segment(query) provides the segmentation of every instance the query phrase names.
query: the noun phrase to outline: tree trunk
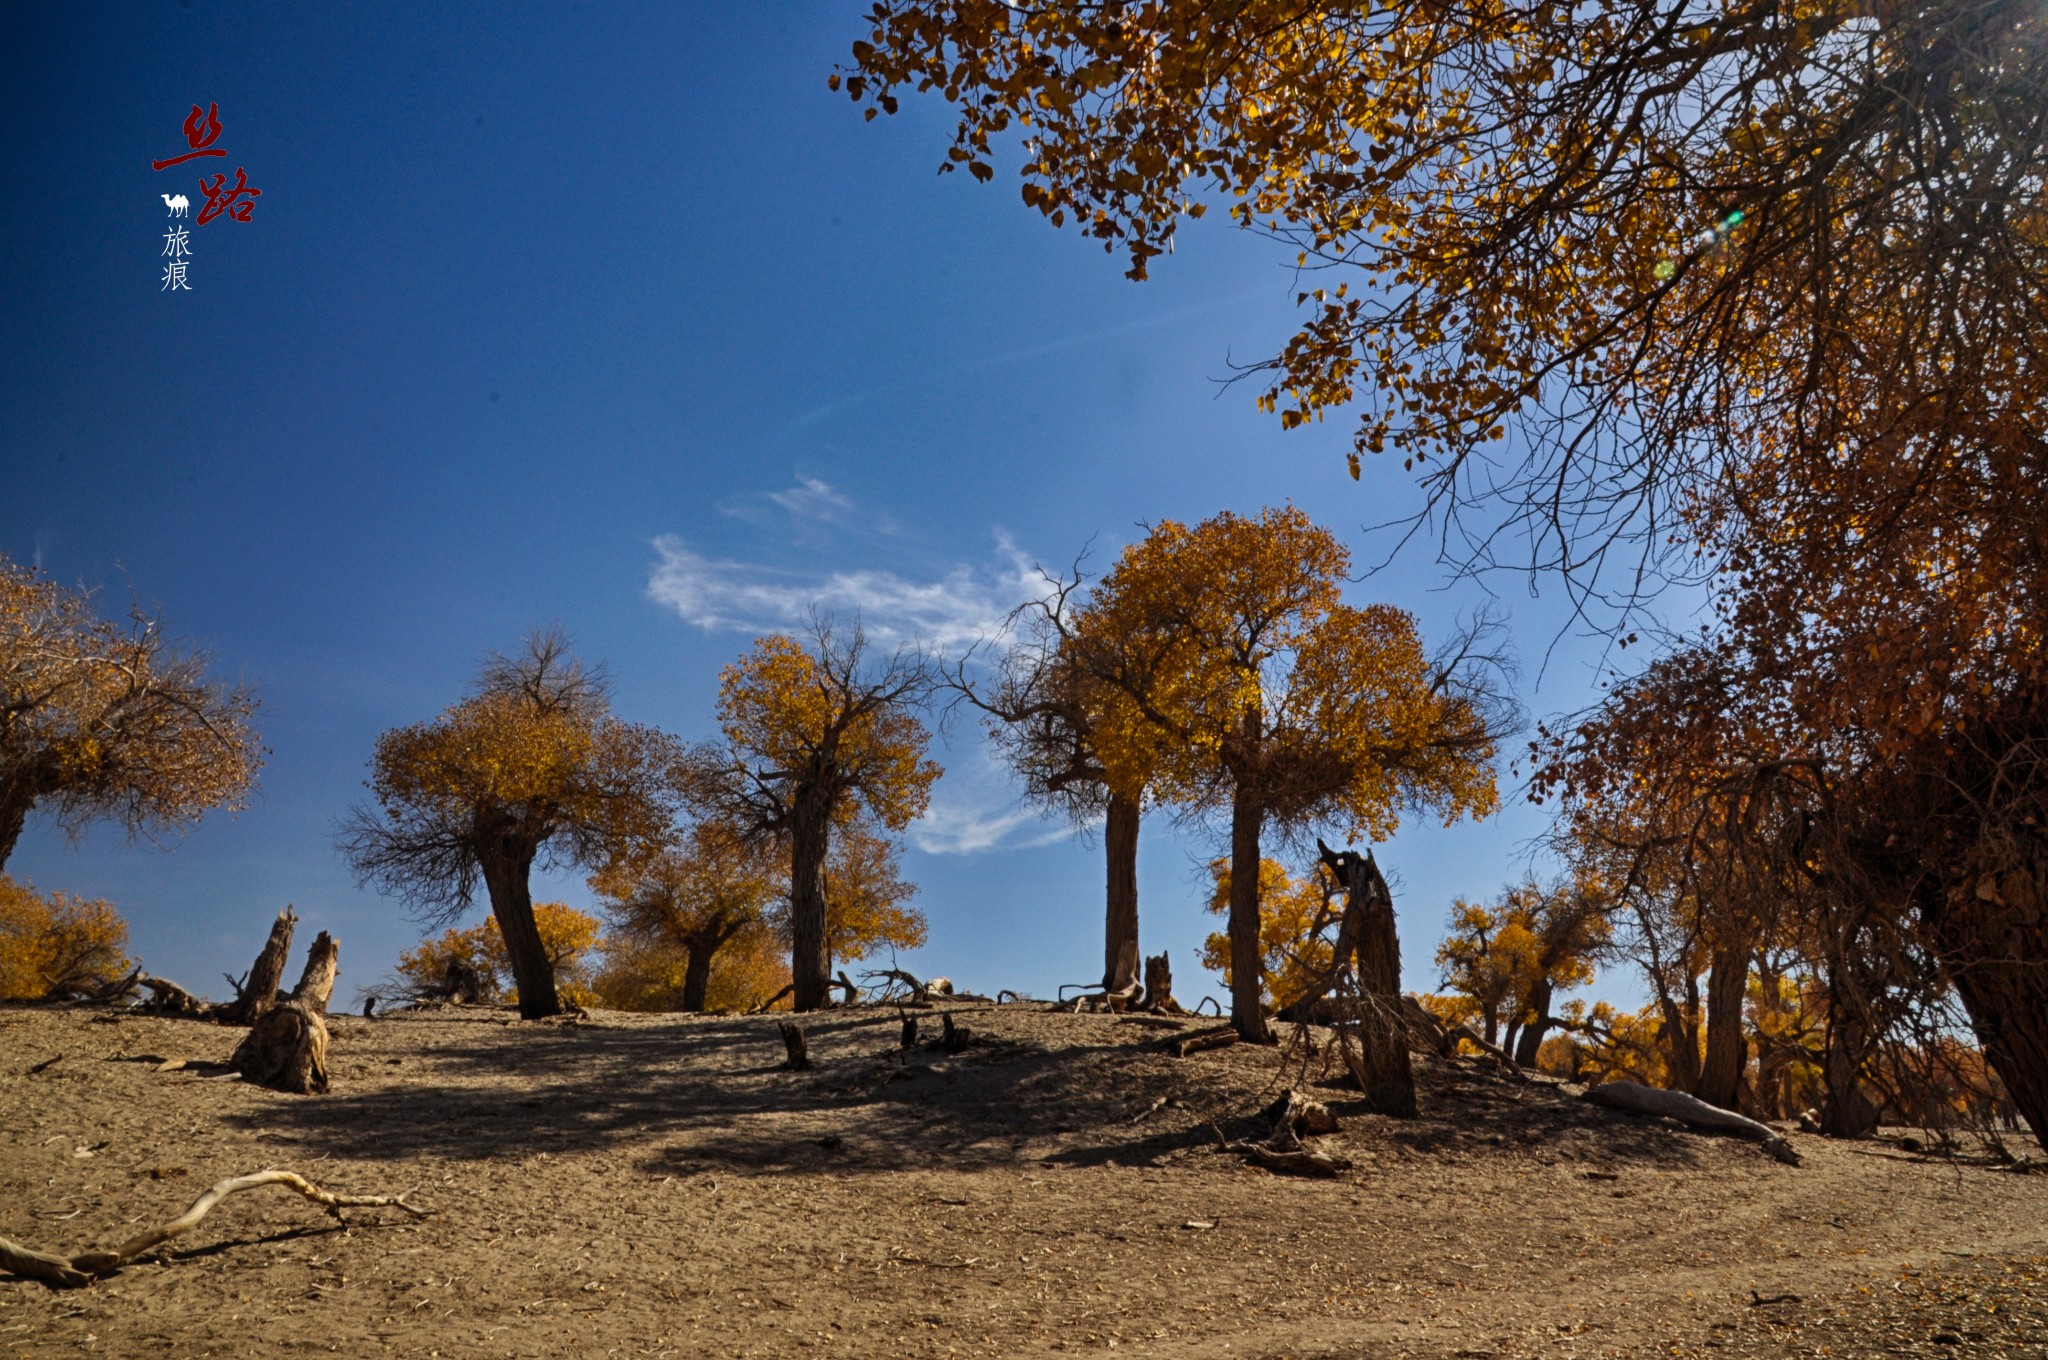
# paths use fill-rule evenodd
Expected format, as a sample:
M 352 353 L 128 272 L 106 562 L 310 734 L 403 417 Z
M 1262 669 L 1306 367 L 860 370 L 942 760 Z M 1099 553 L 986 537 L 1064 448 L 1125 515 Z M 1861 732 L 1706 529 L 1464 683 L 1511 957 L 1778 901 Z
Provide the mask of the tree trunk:
M 307 1008 L 325 1017 L 338 971 L 338 944 L 327 931 L 321 931 L 309 950 L 306 964 L 300 980 L 291 995 L 291 1000 L 304 1004 Z
M 1693 1095 L 1722 1109 L 1737 1110 L 1739 1103 L 1739 1091 L 1748 1060 L 1747 1032 L 1744 1021 L 1744 1007 L 1751 957 L 1749 941 L 1745 938 L 1729 942 L 1713 953 L 1706 1000 L 1706 1053 Z
M 278 989 L 286 967 L 297 917 L 290 904 L 277 915 L 265 943 L 239 990 L 239 994 L 226 1016 L 231 1023 L 252 1025 L 276 1004 Z
M 700 1013 L 705 1010 L 709 978 L 715 947 L 703 939 L 694 939 L 686 943 L 686 960 L 681 1008 L 686 1012 Z
M 1134 958 L 1139 952 L 1137 853 L 1141 811 L 1139 800 L 1112 793 L 1109 800 L 1104 832 L 1107 872 L 1104 990 L 1112 990 L 1118 985 L 1114 975 L 1127 949 Z
M 1231 828 L 1231 892 L 1227 925 L 1231 954 L 1232 1027 L 1247 1042 L 1265 1043 L 1268 1037 L 1262 998 L 1263 978 L 1259 902 L 1260 842 L 1264 809 L 1254 800 L 1241 792 L 1234 797 Z
M 1862 1138 L 1870 1136 L 1878 1126 L 1878 1108 L 1863 1094 L 1862 1065 L 1870 1047 L 1867 1029 L 1860 1015 L 1849 1007 L 1837 1007 L 1830 1027 L 1823 1067 L 1826 1095 L 1821 1113 L 1821 1131 L 1831 1137 Z
M 325 1059 L 328 1033 L 322 1016 L 308 1005 L 292 999 L 264 1012 L 230 1058 L 230 1065 L 247 1080 L 274 1089 L 297 1094 L 325 1093 L 330 1087 Z
M 1933 925 L 1942 962 L 1955 984 L 1989 1064 L 1999 1073 L 2016 1108 L 2044 1149 L 2048 1149 L 2048 959 L 2044 959 L 2044 939 L 2048 928 L 2048 866 L 2031 866 L 2032 872 L 2019 867 L 1951 889 Z
M 1530 1018 L 1520 1034 L 1519 1041 L 1514 1050 L 1514 1060 L 1517 1066 L 1527 1068 L 1537 1066 L 1541 1046 L 1552 1023 L 1550 1006 L 1554 993 L 1554 984 L 1546 975 L 1532 989 L 1528 1004 Z
M 1371 892 L 1356 950 L 1358 984 L 1362 1006 L 1361 1026 L 1362 1064 L 1358 1074 L 1365 1102 L 1375 1112 L 1399 1118 L 1415 1117 L 1418 1108 L 1402 1010 L 1399 941 L 1390 897 Z
M 552 963 L 539 934 L 530 896 L 530 873 L 536 847 L 516 843 L 502 847 L 483 858 L 482 868 L 493 911 L 511 964 L 518 993 L 518 1008 L 523 1019 L 540 1019 L 561 1013 Z
M 828 1004 L 831 972 L 824 873 L 829 844 L 830 807 L 822 791 L 808 783 L 797 790 L 791 826 L 792 862 L 791 889 L 791 970 L 793 986 L 793 1009 L 800 1012 L 816 1010 Z
M 26 793 L 0 789 L 0 870 L 3 870 L 24 829 L 26 818 L 34 801 Z

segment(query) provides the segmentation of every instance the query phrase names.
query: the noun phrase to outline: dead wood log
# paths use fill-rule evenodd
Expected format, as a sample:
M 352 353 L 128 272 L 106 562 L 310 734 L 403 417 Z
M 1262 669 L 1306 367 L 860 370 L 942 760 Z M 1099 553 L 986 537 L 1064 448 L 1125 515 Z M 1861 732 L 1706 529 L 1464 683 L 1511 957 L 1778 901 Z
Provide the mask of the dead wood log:
M 1283 1128 L 1297 1138 L 1304 1134 L 1314 1135 L 1336 1132 L 1339 1126 L 1336 1116 L 1324 1104 L 1309 1097 L 1297 1089 L 1291 1088 L 1262 1111 L 1277 1136 Z
M 201 1000 L 173 981 L 139 973 L 135 979 L 138 985 L 149 990 L 151 996 L 143 1005 L 143 1009 L 158 1013 L 198 1018 L 210 1016 L 221 1009 Z
M 1469 1043 L 1494 1067 L 1516 1080 L 1528 1080 L 1521 1069 L 1503 1049 L 1486 1041 L 1467 1025 L 1449 1026 L 1430 1012 L 1411 994 L 1401 996 L 1402 1020 L 1407 1029 L 1421 1040 L 1425 1047 L 1446 1058 L 1454 1059 L 1462 1056 L 1460 1043 Z
M 770 1010 L 779 1002 L 793 993 L 794 983 L 788 984 L 768 999 L 752 1009 L 748 1014 L 761 1014 Z
M 345 1208 L 396 1207 L 418 1221 L 431 1212 L 408 1202 L 405 1196 L 353 1196 L 324 1191 L 291 1171 L 269 1170 L 219 1181 L 202 1193 L 182 1215 L 166 1224 L 133 1237 L 111 1250 L 89 1251 L 65 1257 L 30 1249 L 0 1237 L 0 1266 L 14 1273 L 68 1286 L 81 1286 L 110 1274 L 151 1249 L 195 1227 L 219 1202 L 232 1194 L 269 1185 L 284 1185 L 324 1207 L 339 1222 Z
M 863 972 L 863 980 L 878 981 L 883 984 L 882 999 L 898 1006 L 929 1006 L 937 983 L 945 982 L 947 992 L 951 991 L 951 982 L 945 979 L 934 979 L 933 984 L 924 983 L 905 970 L 891 968 Z M 908 991 L 906 997 L 893 996 L 894 987 L 899 984 Z
M 286 968 L 297 915 L 290 904 L 277 915 L 264 945 L 243 982 L 238 984 L 238 998 L 224 1010 L 224 1018 L 232 1023 L 252 1025 L 277 1003 L 279 986 Z
M 812 1065 L 807 1053 L 807 1042 L 803 1029 L 795 1023 L 786 1021 L 779 1024 L 779 1031 L 785 1046 L 786 1058 L 782 1066 L 784 1070 L 800 1071 L 810 1069 Z
M 1222 1150 L 1245 1157 L 1268 1169 L 1279 1173 L 1329 1178 L 1351 1168 L 1352 1163 L 1342 1156 L 1302 1146 L 1290 1123 L 1277 1124 L 1267 1141 L 1229 1140 L 1212 1124 Z
M 296 1094 L 326 1093 L 330 1085 L 325 1059 L 328 1033 L 322 1014 L 299 1000 L 287 1000 L 264 1012 L 230 1058 L 230 1066 L 249 1081 L 273 1089 Z
M 1232 1046 L 1241 1039 L 1234 1027 L 1225 1026 L 1198 1033 L 1172 1043 L 1171 1048 L 1176 1057 L 1185 1058 L 1195 1053 Z
M 843 1000 L 839 1004 L 843 1006 L 851 1006 L 859 1002 L 860 990 L 851 980 L 845 971 L 841 970 L 837 973 L 835 978 L 827 983 L 827 993 L 836 988 L 844 992 Z
M 949 1012 L 941 1015 L 943 1029 L 940 1037 L 933 1045 L 942 1051 L 956 1054 L 965 1050 L 971 1044 L 972 1032 L 968 1027 L 956 1024 L 951 1013 Z
M 1073 1012 L 1078 1014 L 1085 1010 L 1105 1009 L 1113 1013 L 1120 1013 L 1136 1005 L 1144 992 L 1144 984 L 1140 977 L 1138 947 L 1135 940 L 1125 940 L 1120 947 L 1117 965 L 1112 975 L 1099 984 L 1063 984 L 1055 994 L 1063 1005 L 1069 1004 L 1064 994 L 1071 989 L 1082 989 L 1070 1003 Z
M 1166 952 L 1145 959 L 1142 999 L 1137 1004 L 1137 1009 L 1161 1014 L 1178 1015 L 1187 1013 L 1173 997 L 1172 979 L 1169 956 Z
M 1615 1081 L 1591 1087 L 1586 1091 L 1584 1099 L 1600 1106 L 1648 1115 L 1671 1118 L 1692 1127 L 1733 1134 L 1759 1143 L 1765 1152 L 1784 1164 L 1798 1166 L 1802 1161 L 1787 1139 L 1768 1126 L 1731 1111 L 1716 1107 L 1685 1093 L 1654 1088 L 1627 1081 Z
M 325 1017 L 338 971 L 338 944 L 327 931 L 320 931 L 310 948 L 302 975 L 290 999 Z

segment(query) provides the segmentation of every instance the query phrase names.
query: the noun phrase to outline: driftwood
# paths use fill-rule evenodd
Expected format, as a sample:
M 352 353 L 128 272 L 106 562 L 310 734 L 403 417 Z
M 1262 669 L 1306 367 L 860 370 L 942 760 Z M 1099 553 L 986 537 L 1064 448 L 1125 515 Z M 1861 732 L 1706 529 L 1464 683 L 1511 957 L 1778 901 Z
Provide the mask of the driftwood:
M 939 977 L 925 983 L 901 968 L 864 971 L 862 980 L 878 980 L 885 985 L 880 998 L 892 1004 L 924 1007 L 932 1005 L 934 996 L 950 996 L 953 992 L 953 985 L 950 979 Z M 900 984 L 907 992 L 907 996 L 894 996 L 894 987 Z
M 1728 1133 L 1759 1142 L 1765 1152 L 1786 1165 L 1801 1165 L 1800 1156 L 1787 1139 L 1768 1126 L 1736 1113 L 1711 1105 L 1688 1094 L 1644 1086 L 1634 1082 L 1618 1081 L 1590 1087 L 1583 1098 L 1594 1104 L 1641 1114 L 1671 1118 L 1696 1128 Z
M 324 1017 L 326 1013 L 338 971 L 338 945 L 329 932 L 321 931 L 309 950 L 302 976 L 289 998 Z
M 1323 1134 L 1337 1131 L 1339 1126 L 1336 1117 L 1324 1104 L 1305 1095 L 1297 1089 L 1290 1089 L 1265 1109 L 1264 1114 L 1276 1132 L 1285 1126 L 1297 1137 L 1303 1134 Z
M 296 1094 L 326 1093 L 330 1085 L 325 1059 L 329 1034 L 322 1014 L 304 1002 L 294 999 L 277 1004 L 262 1013 L 231 1057 L 229 1065 L 249 1081 L 273 1089 Z
M 1238 1042 L 1241 1037 L 1232 1026 L 1225 1026 L 1198 1033 L 1171 1043 L 1171 1049 L 1177 1057 L 1185 1058 L 1195 1053 L 1231 1046 Z
M 298 918 L 290 904 L 277 916 L 266 941 L 244 981 L 237 983 L 237 999 L 225 1009 L 223 1017 L 232 1023 L 253 1024 L 277 1003 L 278 992 L 288 960 L 294 928 Z
M 142 1008 L 153 1012 L 198 1018 L 212 1016 L 219 1008 L 201 1000 L 175 982 L 137 972 L 135 982 L 152 993 Z
M 782 1069 L 797 1071 L 810 1069 L 812 1065 L 807 1053 L 806 1037 L 802 1028 L 795 1023 L 786 1021 L 779 1024 L 779 1029 L 786 1051 L 786 1057 Z
M 222 1199 L 239 1192 L 275 1184 L 287 1187 L 324 1207 L 338 1222 L 345 1208 L 396 1207 L 417 1220 L 427 1217 L 429 1211 L 407 1202 L 405 1196 L 351 1196 L 326 1192 L 290 1171 L 269 1170 L 219 1181 L 201 1194 L 181 1216 L 164 1225 L 137 1235 L 112 1250 L 89 1251 L 66 1257 L 33 1250 L 0 1237 L 0 1266 L 18 1275 L 42 1279 L 54 1284 L 79 1287 L 114 1272 L 137 1257 L 196 1226 Z
M 1229 1140 L 1212 1124 L 1222 1150 L 1243 1156 L 1274 1172 L 1328 1178 L 1352 1167 L 1349 1159 L 1305 1146 L 1301 1141 L 1302 1132 L 1333 1132 L 1338 1124 L 1326 1107 L 1292 1090 L 1265 1110 L 1273 1123 L 1268 1137 L 1264 1141 Z

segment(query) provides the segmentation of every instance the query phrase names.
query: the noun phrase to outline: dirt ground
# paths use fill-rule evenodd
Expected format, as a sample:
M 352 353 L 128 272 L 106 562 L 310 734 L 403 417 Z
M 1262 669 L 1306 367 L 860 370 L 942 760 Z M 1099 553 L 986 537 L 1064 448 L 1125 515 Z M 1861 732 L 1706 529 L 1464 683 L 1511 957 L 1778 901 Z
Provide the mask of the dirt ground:
M 66 1253 L 107 1245 L 178 1214 L 211 1181 L 272 1166 L 349 1194 L 413 1192 L 432 1218 L 362 1209 L 342 1227 L 293 1194 L 270 1188 L 229 1199 L 194 1231 L 92 1288 L 65 1291 L 0 1273 L 0 1358 L 72 1356 L 833 1357 L 1013 1356 L 1336 1357 L 2048 1355 L 2048 1175 L 1793 1135 L 1805 1165 L 1780 1166 L 1752 1145 L 1590 1107 L 1554 1083 L 1519 1084 L 1463 1064 L 1422 1067 L 1422 1117 L 1405 1123 L 1359 1113 L 1335 1085 L 1318 1089 L 1345 1125 L 1318 1143 L 1356 1163 L 1336 1181 L 1279 1177 L 1218 1149 L 1212 1119 L 1233 1137 L 1264 1131 L 1257 1109 L 1302 1075 L 1301 1055 L 1244 1047 L 1173 1058 L 1171 1023 L 966 1004 L 953 1009 L 975 1040 L 963 1054 L 901 1049 L 894 1011 L 845 1011 L 808 1023 L 814 1071 L 786 1073 L 773 1019 L 599 1015 L 573 1023 L 522 1023 L 500 1010 L 454 1009 L 334 1022 L 331 1095 L 298 1098 L 162 1067 L 168 1060 L 224 1060 L 241 1032 L 203 1023 L 41 1007 L 0 1010 L 0 1236 Z

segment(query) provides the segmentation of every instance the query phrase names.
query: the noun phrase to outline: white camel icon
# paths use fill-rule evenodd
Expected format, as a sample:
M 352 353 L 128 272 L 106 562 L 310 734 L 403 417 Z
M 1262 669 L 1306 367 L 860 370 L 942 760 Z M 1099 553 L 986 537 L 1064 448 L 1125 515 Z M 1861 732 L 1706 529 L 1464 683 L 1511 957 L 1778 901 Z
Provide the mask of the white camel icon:
M 189 201 L 184 194 L 170 195 L 159 194 L 167 206 L 170 215 L 177 216 L 187 216 L 189 209 Z

